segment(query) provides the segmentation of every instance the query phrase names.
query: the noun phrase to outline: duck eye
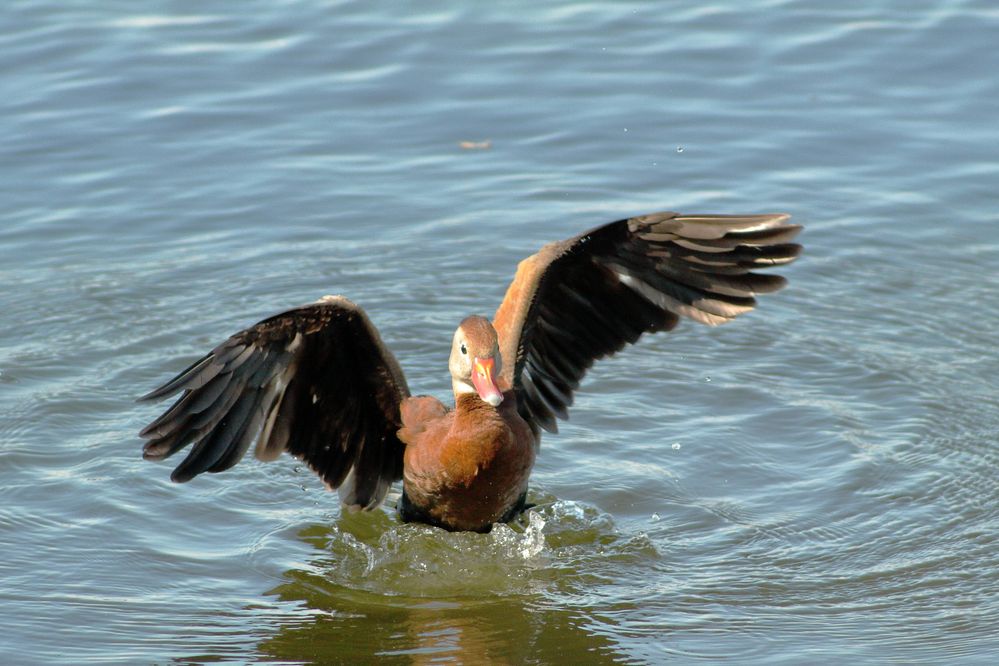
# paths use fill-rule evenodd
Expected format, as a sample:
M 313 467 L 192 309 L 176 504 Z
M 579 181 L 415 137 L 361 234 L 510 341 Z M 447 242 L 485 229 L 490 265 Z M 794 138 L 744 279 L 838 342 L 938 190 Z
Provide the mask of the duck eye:
M 460 350 L 462 354 L 467 355 L 467 350 L 465 344 L 461 344 L 460 349 Z

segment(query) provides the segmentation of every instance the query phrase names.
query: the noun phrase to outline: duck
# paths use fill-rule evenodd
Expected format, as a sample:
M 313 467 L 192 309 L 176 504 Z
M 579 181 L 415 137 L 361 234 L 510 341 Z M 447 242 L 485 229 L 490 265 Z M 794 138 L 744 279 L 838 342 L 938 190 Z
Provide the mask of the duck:
M 454 333 L 448 363 L 454 398 L 449 405 L 431 396 L 411 394 L 403 370 L 362 308 L 344 296 L 330 296 L 278 313 L 236 333 L 139 401 L 154 401 L 180 394 L 172 405 L 140 431 L 145 459 L 158 462 L 192 446 L 169 478 L 179 483 L 234 467 L 253 445 L 256 459 L 272 462 L 286 452 L 311 468 L 349 511 L 371 511 L 382 505 L 394 482 L 403 481 L 396 508 L 401 521 L 423 523 L 450 531 L 488 532 L 494 524 L 512 521 L 527 508 L 528 481 L 540 450 L 541 432 L 556 433 L 587 371 L 597 360 L 616 353 L 645 334 L 670 331 L 684 318 L 714 327 L 755 309 L 756 297 L 785 287 L 785 277 L 755 271 L 791 263 L 803 249 L 792 241 L 802 226 L 788 223 L 789 214 L 706 215 L 659 212 L 606 223 L 565 240 L 549 243 L 521 262 L 492 319 L 477 314 L 463 318 Z

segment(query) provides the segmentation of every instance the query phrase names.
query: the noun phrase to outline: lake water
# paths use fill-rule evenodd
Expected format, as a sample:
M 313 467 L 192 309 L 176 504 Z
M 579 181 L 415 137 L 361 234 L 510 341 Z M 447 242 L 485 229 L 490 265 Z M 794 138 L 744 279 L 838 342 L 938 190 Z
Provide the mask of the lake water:
M 193 2 L 13 1 L 0 14 L 0 659 L 4 664 L 279 663 L 603 663 L 993 663 L 999 654 L 999 8 L 989 0 L 531 3 Z M 533 479 L 531 519 L 481 536 L 400 524 L 391 511 L 341 516 L 337 499 L 292 458 L 265 465 L 252 460 L 181 487 L 168 482 L 170 466 L 143 462 L 136 432 L 159 412 L 133 401 L 233 332 L 275 311 L 337 292 L 363 305 L 401 361 L 414 391 L 447 396 L 449 336 L 464 314 L 493 312 L 519 258 L 601 222 L 663 209 L 734 213 L 786 211 L 805 226 L 805 257 L 785 270 L 791 285 L 745 318 L 717 330 L 686 323 L 593 367 L 559 436 L 546 437 Z

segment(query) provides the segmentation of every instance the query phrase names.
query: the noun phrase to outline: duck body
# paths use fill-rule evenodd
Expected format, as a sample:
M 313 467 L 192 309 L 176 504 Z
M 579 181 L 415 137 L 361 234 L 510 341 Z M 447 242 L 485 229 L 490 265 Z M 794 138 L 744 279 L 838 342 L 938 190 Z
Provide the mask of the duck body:
M 801 229 L 781 214 L 740 216 L 688 215 L 666 212 L 619 220 L 549 245 L 522 261 L 492 320 L 477 315 L 464 318 L 454 333 L 448 365 L 454 396 L 453 410 L 431 396 L 412 396 L 401 368 L 362 308 L 342 296 L 333 296 L 274 315 L 235 334 L 143 399 L 157 399 L 180 392 L 175 403 L 139 433 L 148 440 L 143 449 L 145 459 L 162 460 L 191 445 L 191 450 L 170 476 L 177 483 L 231 468 L 254 445 L 257 459 L 271 461 L 286 452 L 308 464 L 349 509 L 373 510 L 382 503 L 395 480 L 404 482 L 398 509 L 403 520 L 421 522 L 454 531 L 488 531 L 493 523 L 510 520 L 525 507 L 528 482 L 539 448 L 541 430 L 557 432 L 556 419 L 564 419 L 586 371 L 599 359 L 614 353 L 644 334 L 671 330 L 682 316 L 714 327 L 755 308 L 755 296 L 781 289 L 784 278 L 754 271 L 793 262 L 802 248 L 788 241 Z
M 407 404 L 418 401 L 432 400 L 442 407 L 434 398 L 416 397 L 403 402 L 401 439 L 406 445 L 403 470 L 403 496 L 400 503 L 400 514 L 403 520 L 429 523 L 450 530 L 486 531 L 493 523 L 506 521 L 513 517 L 524 504 L 530 474 L 534 464 L 538 437 L 518 413 L 513 392 L 507 391 L 500 405 L 494 407 L 474 394 L 459 394 L 454 409 L 425 421 L 419 418 L 426 414 L 426 407 Z

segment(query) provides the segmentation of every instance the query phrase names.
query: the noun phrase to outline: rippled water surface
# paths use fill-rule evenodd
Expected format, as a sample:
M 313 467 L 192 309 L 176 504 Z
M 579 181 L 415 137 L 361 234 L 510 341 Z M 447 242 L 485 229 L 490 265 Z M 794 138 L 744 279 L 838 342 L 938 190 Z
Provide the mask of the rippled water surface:
M 986 0 L 925 2 L 532 3 L 194 2 L 15 2 L 0 12 L 0 648 L 3 664 L 267 662 L 493 662 L 993 663 L 999 652 L 999 361 L 996 353 L 999 324 L 999 11 Z M 157 411 L 133 400 L 240 328 L 270 313 L 332 293 L 345 293 L 365 307 L 401 361 L 414 391 L 447 395 L 449 335 L 463 315 L 493 311 L 518 261 L 544 244 L 612 219 L 663 209 L 691 212 L 789 212 L 804 225 L 805 258 L 784 270 L 792 285 L 732 325 L 713 330 L 687 323 L 594 367 L 561 434 L 546 439 L 532 482 L 533 513 L 486 536 L 399 524 L 392 511 L 342 516 L 335 496 L 290 458 L 268 466 L 249 460 L 224 474 L 176 486 L 166 466 L 141 461 L 136 433 Z

